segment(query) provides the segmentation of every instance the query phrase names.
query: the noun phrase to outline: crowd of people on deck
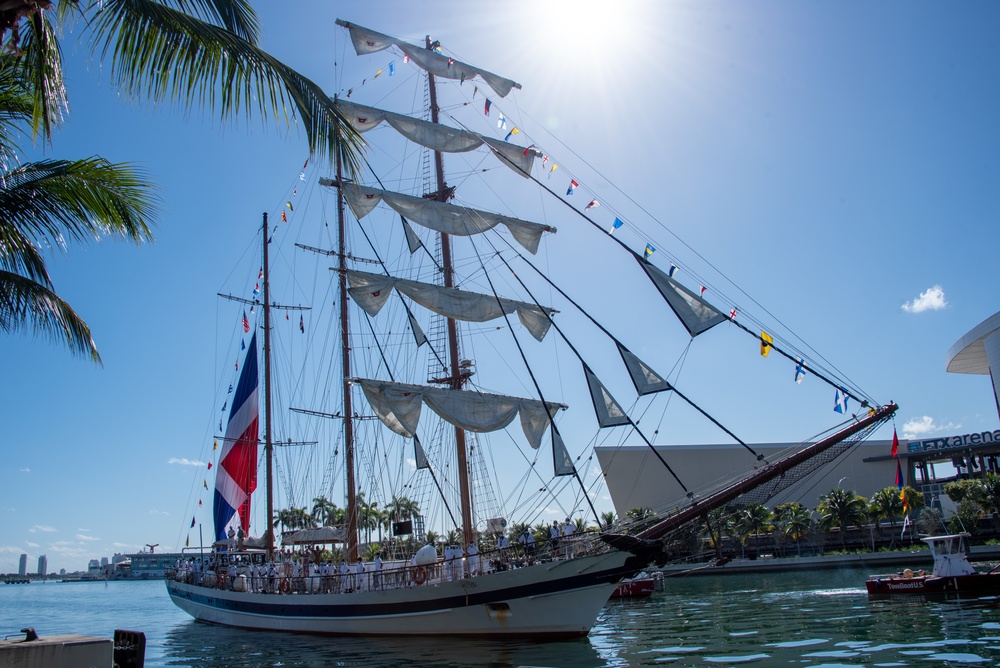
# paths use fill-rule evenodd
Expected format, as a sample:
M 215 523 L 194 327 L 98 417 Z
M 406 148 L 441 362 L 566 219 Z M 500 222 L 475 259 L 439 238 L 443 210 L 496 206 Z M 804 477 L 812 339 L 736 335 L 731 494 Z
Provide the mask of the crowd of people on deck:
M 446 545 L 441 556 L 431 565 L 418 565 L 416 554 L 408 561 L 384 562 L 380 553 L 367 563 L 360 558 L 354 563 L 336 562 L 319 546 L 278 550 L 270 560 L 263 551 L 243 552 L 242 536 L 230 542 L 226 549 L 178 560 L 173 575 L 176 580 L 203 586 L 235 591 L 279 594 L 296 593 L 348 593 L 417 586 L 429 581 L 438 582 L 455 581 L 488 573 L 527 566 L 539 559 L 573 558 L 576 552 L 575 525 L 568 518 L 564 524 L 553 521 L 547 538 L 537 543 L 532 530 L 528 527 L 518 536 L 516 549 L 512 549 L 508 537 L 502 533 L 495 536 L 494 548 L 483 554 L 474 540 L 465 548 L 455 545 Z

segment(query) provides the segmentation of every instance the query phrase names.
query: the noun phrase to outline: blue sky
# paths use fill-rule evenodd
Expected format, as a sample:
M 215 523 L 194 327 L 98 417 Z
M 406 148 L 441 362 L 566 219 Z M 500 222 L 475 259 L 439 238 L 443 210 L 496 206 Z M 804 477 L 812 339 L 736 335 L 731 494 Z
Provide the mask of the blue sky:
M 357 58 L 335 17 L 418 43 L 429 32 L 455 57 L 520 81 L 524 89 L 495 104 L 523 131 L 523 144 L 537 143 L 561 163 L 551 182 L 558 192 L 579 176 L 578 200 L 599 198 L 593 219 L 607 228 L 616 215 L 630 222 L 620 235 L 633 249 L 654 242 L 661 269 L 676 257 L 690 286 L 705 278 L 721 309 L 737 306 L 784 337 L 793 331 L 868 395 L 900 404 L 896 428 L 917 438 L 997 429 L 997 410 L 988 377 L 945 374 L 945 352 L 966 332 L 999 309 L 995 265 L 1000 147 L 995 4 L 922 2 L 850 3 L 627 2 L 619 12 L 586 3 L 334 3 L 317 1 L 259 7 L 264 47 L 321 84 L 331 94 L 355 87 L 352 101 L 379 106 L 398 82 L 382 78 L 357 85 L 395 57 L 387 54 Z M 138 249 L 119 242 L 77 246 L 51 258 L 56 289 L 89 321 L 105 363 L 101 369 L 44 340 L 8 335 L 3 342 L 4 467 L 0 471 L 0 572 L 15 570 L 19 553 L 47 554 L 51 570 L 84 568 L 88 559 L 157 543 L 167 550 L 183 543 L 202 474 L 196 464 L 208 459 L 220 402 L 218 389 L 233 327 L 232 310 L 214 295 L 245 283 L 231 268 L 253 264 L 253 233 L 263 210 L 278 217 L 308 153 L 302 132 L 257 120 L 220 125 L 209 111 L 161 109 L 122 100 L 83 47 L 69 37 L 64 41 L 71 112 L 50 148 L 27 156 L 83 157 L 95 154 L 140 165 L 155 180 L 162 203 L 155 244 Z M 834 421 L 832 391 L 802 384 L 816 409 L 803 415 L 801 401 L 784 399 L 793 371 L 786 361 L 756 356 L 753 340 L 718 330 L 704 338 L 735 344 L 717 357 L 695 348 L 684 377 L 689 396 L 720 398 L 727 418 L 752 442 L 801 440 Z M 566 271 L 576 292 L 635 315 L 643 332 L 674 343 L 676 331 L 612 249 L 596 255 L 574 237 L 593 235 L 556 206 L 526 199 L 505 204 L 515 216 L 542 215 L 561 230 L 543 261 Z M 669 423 L 657 442 L 719 442 L 715 431 Z M 732 389 L 722 372 L 729 368 L 765 373 L 765 384 Z M 656 339 L 638 353 L 660 355 Z M 677 358 L 664 354 L 659 366 L 668 370 Z

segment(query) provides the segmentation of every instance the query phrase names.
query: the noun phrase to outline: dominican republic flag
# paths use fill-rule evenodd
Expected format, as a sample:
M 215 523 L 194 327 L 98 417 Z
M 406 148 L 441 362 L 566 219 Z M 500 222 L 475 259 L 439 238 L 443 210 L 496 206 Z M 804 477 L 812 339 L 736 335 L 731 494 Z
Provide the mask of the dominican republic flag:
M 217 470 L 214 500 L 214 523 L 216 540 L 226 540 L 229 527 L 242 527 L 245 534 L 249 535 L 251 496 L 256 487 L 257 479 L 257 458 L 259 431 L 258 370 L 256 332 L 252 337 L 234 397 Z

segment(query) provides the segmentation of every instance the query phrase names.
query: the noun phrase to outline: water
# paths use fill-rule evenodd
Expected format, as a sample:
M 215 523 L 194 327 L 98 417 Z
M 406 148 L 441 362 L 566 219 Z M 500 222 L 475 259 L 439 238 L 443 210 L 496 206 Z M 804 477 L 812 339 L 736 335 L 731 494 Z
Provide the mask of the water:
M 33 625 L 40 634 L 79 633 L 110 637 L 116 628 L 144 631 L 147 639 L 146 666 L 229 668 L 416 665 L 442 667 L 478 665 L 501 666 L 687 666 L 796 665 L 820 668 L 847 666 L 971 666 L 1000 664 L 1000 600 L 994 597 L 965 600 L 907 598 L 869 600 L 864 590 L 865 571 L 842 570 L 805 573 L 725 576 L 667 579 L 667 592 L 646 600 L 609 604 L 589 638 L 566 642 L 476 641 L 448 638 L 422 639 L 398 638 L 381 639 L 329 638 L 238 630 L 196 623 L 169 601 L 162 582 L 56 583 L 0 586 L 0 635 L 17 636 L 20 628 Z

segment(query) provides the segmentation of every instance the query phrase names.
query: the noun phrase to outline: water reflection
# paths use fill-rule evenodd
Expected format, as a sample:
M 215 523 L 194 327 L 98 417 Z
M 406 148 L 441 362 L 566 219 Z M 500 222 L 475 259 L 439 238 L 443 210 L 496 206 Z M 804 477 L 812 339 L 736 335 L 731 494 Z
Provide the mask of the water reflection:
M 666 592 L 646 601 L 625 601 L 606 606 L 589 638 L 555 643 L 472 640 L 453 638 L 333 638 L 236 630 L 188 621 L 168 627 L 160 654 L 146 665 L 158 665 L 257 668 L 263 666 L 396 666 L 400 664 L 437 667 L 468 666 L 626 666 L 667 664 L 677 666 L 798 664 L 816 668 L 843 666 L 963 665 L 1000 662 L 1000 601 L 994 597 L 966 600 L 914 597 L 869 599 L 863 587 L 865 573 L 855 570 L 825 572 L 669 579 Z
M 421 638 L 399 637 L 374 638 L 328 637 L 232 629 L 192 621 L 173 627 L 166 635 L 164 645 L 165 665 L 188 666 L 225 666 L 229 668 L 258 668 L 262 666 L 312 667 L 343 666 L 387 666 L 414 665 L 443 668 L 475 665 L 494 666 L 603 666 L 608 664 L 586 639 L 571 641 L 543 643 L 507 640 L 477 640 L 457 638 Z

